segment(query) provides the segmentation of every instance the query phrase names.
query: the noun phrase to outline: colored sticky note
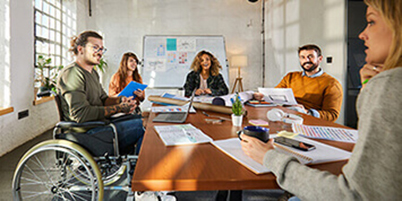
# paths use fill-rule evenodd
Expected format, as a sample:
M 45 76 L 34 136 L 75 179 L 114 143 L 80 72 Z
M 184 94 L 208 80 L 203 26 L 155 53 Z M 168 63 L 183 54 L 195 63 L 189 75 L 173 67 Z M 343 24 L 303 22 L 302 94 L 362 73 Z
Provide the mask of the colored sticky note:
M 177 39 L 173 38 L 167 38 L 166 41 L 167 47 L 166 45 L 167 51 L 176 51 L 177 49 Z

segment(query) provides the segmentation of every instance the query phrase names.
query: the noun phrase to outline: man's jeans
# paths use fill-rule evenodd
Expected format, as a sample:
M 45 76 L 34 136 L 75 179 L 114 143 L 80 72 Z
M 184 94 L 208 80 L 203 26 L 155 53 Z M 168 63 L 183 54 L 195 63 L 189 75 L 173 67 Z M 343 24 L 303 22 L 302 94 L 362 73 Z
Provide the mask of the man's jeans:
M 143 137 L 145 130 L 143 126 L 143 123 L 141 118 L 133 118 L 135 119 L 130 119 L 113 123 L 115 126 L 118 134 L 118 138 L 119 148 L 121 154 L 125 154 L 132 153 L 134 149 L 134 145 L 137 144 L 135 152 L 135 154 L 138 154 L 141 146 Z M 111 127 L 107 126 L 103 126 L 101 127 L 97 127 L 87 131 L 87 134 L 91 134 L 96 133 L 100 131 L 108 130 L 112 131 Z

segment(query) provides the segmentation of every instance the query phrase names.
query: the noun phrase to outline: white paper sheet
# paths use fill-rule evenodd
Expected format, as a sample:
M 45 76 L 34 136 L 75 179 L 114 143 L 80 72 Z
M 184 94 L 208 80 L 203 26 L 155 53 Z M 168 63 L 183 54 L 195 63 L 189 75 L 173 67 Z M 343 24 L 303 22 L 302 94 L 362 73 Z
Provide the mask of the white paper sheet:
M 154 126 L 154 128 L 159 135 L 166 146 L 183 145 L 195 144 L 211 142 L 213 138 L 211 138 L 202 132 L 202 131 L 195 127 L 191 124 L 182 124 L 180 125 L 157 126 Z
M 270 172 L 270 170 L 252 159 L 252 158 L 249 157 L 242 151 L 240 142 L 239 138 L 232 138 L 230 139 L 213 141 L 212 144 L 220 150 L 247 168 L 257 174 L 261 174 Z
M 309 144 L 313 144 L 316 148 L 316 149 L 309 151 L 303 151 L 290 147 L 286 147 L 286 150 L 276 147 L 277 150 L 283 153 L 293 155 L 303 164 L 311 163 L 314 164 L 343 160 L 349 159 L 351 155 L 351 152 L 346 151 L 312 140 L 299 136 L 292 138 Z M 270 172 L 270 170 L 249 157 L 242 151 L 240 141 L 238 138 L 232 138 L 230 139 L 213 141 L 212 144 L 220 150 L 244 166 L 252 171 L 257 174 L 261 174 L 265 173 Z M 271 134 L 270 137 L 274 137 Z

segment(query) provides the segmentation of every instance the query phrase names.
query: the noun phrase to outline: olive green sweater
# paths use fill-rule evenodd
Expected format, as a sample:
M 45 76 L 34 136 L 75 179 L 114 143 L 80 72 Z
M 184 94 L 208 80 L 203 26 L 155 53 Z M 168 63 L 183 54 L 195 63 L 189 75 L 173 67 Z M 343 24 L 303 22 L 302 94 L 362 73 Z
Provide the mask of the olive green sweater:
M 63 113 L 65 120 L 79 122 L 95 121 L 104 120 L 104 102 L 108 97 L 101 85 L 99 81 L 99 76 L 95 70 L 90 72 L 82 68 L 75 63 L 73 63 L 63 69 L 58 79 L 57 86 L 57 92 L 60 96 Z

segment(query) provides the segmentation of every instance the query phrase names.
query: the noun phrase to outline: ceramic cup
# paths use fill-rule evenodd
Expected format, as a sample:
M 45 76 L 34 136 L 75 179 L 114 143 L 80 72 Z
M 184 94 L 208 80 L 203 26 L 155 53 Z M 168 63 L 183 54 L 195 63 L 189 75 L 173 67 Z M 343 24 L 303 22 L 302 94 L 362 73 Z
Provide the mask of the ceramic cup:
M 269 140 L 269 128 L 262 127 L 258 126 L 247 126 L 243 128 L 244 129 L 238 132 L 239 137 L 240 139 L 240 134 L 243 133 L 246 135 L 257 138 L 258 139 L 264 142 L 268 142 Z

